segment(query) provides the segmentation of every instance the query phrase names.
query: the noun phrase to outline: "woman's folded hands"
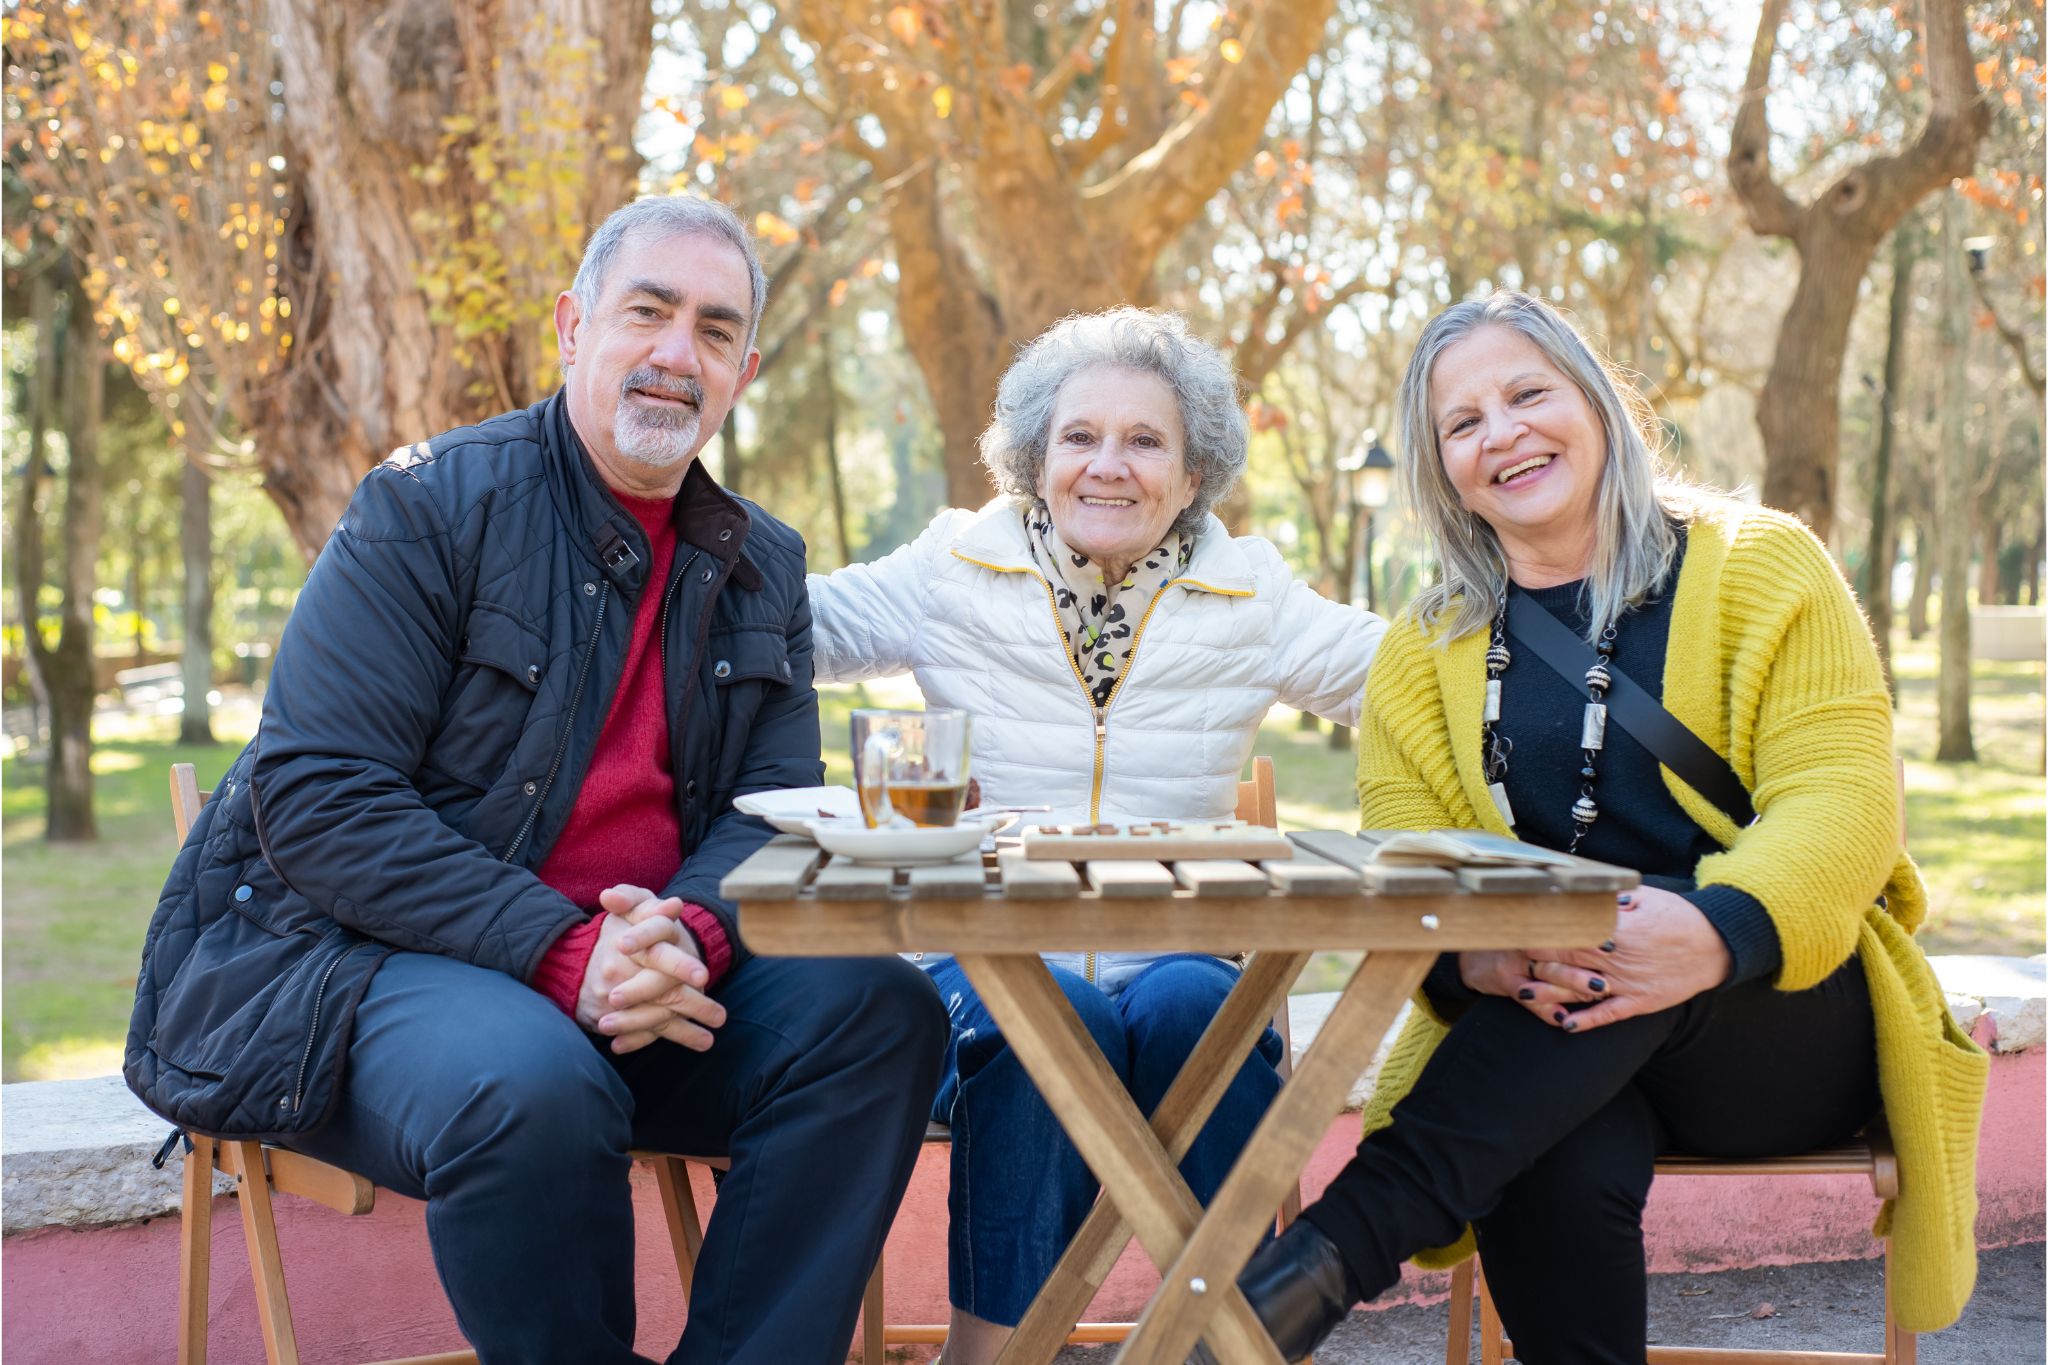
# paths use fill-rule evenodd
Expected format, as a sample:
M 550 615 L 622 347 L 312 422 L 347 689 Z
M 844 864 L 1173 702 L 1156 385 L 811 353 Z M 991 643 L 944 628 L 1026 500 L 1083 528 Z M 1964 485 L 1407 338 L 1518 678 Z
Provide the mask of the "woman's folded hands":
M 1615 936 L 1596 949 L 1545 949 L 1463 952 L 1459 959 L 1461 979 L 1470 990 L 1515 1000 L 1545 1022 L 1568 1032 L 1585 1032 L 1623 1019 L 1671 1008 L 1722 983 L 1731 971 L 1731 956 L 1719 933 L 1694 904 L 1676 893 L 1649 886 L 1620 894 Z

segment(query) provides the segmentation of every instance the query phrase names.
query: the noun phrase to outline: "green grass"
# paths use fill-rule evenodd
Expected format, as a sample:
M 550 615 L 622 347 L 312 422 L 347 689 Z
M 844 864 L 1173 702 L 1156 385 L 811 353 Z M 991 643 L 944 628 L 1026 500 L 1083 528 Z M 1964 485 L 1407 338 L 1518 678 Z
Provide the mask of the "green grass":
M 215 717 L 223 743 L 211 749 L 179 747 L 172 719 L 107 716 L 98 724 L 95 768 L 101 839 L 94 844 L 52 845 L 43 842 L 42 766 L 11 759 L 0 763 L 0 890 L 4 890 L 4 1008 L 0 1008 L 0 1076 L 9 1081 L 103 1074 L 118 1070 L 142 937 L 173 850 L 165 775 L 172 762 L 192 761 L 209 787 L 254 729 L 254 707 L 233 698 Z M 1930 884 L 1930 917 L 1919 938 L 1929 951 L 2028 955 L 2043 952 L 2044 832 L 2048 832 L 2048 800 L 2044 800 L 2043 668 L 2036 664 L 1979 663 L 1972 716 L 1979 761 L 1957 765 L 1935 763 L 1934 653 L 1931 644 L 1901 642 L 1898 736 L 1907 765 L 1910 845 Z M 1352 753 L 1328 749 L 1326 733 L 1303 732 L 1294 713 L 1277 709 L 1262 729 L 1257 748 L 1276 759 L 1282 825 L 1292 828 L 1356 828 Z M 847 713 L 856 706 L 918 703 L 907 680 L 823 690 L 821 724 L 829 783 L 849 783 Z M 1349 954 L 1318 957 L 1296 989 L 1333 990 L 1349 969 Z

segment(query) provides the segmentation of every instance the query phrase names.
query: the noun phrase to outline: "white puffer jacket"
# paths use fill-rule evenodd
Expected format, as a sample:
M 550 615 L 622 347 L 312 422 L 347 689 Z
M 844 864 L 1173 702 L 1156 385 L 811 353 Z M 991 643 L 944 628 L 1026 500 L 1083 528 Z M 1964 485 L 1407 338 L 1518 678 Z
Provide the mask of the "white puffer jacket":
M 915 541 L 874 562 L 809 576 L 817 680 L 854 681 L 911 672 L 929 705 L 965 709 L 973 718 L 972 769 L 984 804 L 1052 805 L 1039 821 L 1066 823 L 1155 818 L 1228 818 L 1236 807 L 1236 786 L 1266 712 L 1277 700 L 1349 726 L 1359 719 L 1365 676 L 1386 624 L 1370 612 L 1329 601 L 1293 577 L 1273 545 L 1256 537 L 1233 538 L 1213 515 L 1199 533 L 1188 569 L 1142 610 L 1126 674 L 1099 719 L 1073 664 L 1046 580 L 1033 563 L 1022 517 L 1006 498 L 975 511 L 943 510 Z M 1151 955 L 1117 954 L 1118 967 L 1143 964 Z

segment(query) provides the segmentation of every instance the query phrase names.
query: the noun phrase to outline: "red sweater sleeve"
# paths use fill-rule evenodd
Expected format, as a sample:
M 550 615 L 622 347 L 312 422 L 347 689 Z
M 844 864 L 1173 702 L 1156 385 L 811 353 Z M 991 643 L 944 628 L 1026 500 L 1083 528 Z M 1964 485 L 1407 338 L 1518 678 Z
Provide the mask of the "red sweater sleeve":
M 729 971 L 733 961 L 733 951 L 722 924 L 710 911 L 692 902 L 682 902 L 681 922 L 695 937 L 708 973 L 707 990 L 715 987 Z
M 548 997 L 573 1019 L 581 987 L 602 926 L 604 914 L 594 914 L 582 925 L 575 926 L 560 935 L 542 959 L 532 979 L 533 988 Z

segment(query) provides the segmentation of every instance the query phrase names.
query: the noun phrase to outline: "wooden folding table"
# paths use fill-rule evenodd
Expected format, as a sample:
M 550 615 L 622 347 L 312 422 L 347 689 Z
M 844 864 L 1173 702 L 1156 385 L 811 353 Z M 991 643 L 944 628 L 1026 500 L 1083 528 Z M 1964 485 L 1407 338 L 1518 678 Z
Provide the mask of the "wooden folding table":
M 1016 1053 L 1105 1191 L 1003 1354 L 1004 1364 L 1049 1362 L 1133 1234 L 1162 1273 L 1162 1284 L 1116 1359 L 1129 1365 L 1179 1365 L 1202 1338 L 1221 1361 L 1274 1365 L 1281 1360 L 1234 1281 L 1388 1028 L 1439 952 L 1470 949 L 1593 946 L 1613 933 L 1617 891 L 1637 885 L 1635 872 L 1580 860 L 1551 870 L 1405 868 L 1370 862 L 1374 834 L 1295 833 L 1293 860 L 1027 862 L 1018 851 L 912 868 L 871 867 L 828 857 L 806 839 L 778 837 L 736 868 L 723 884 L 752 950 L 768 955 L 825 956 L 953 952 Z M 1038 955 L 1045 951 L 1252 951 L 1246 970 L 1150 1120 L 1141 1115 Z M 1196 1203 L 1176 1167 L 1313 951 L 1365 950 L 1366 956 L 1206 1211 Z

